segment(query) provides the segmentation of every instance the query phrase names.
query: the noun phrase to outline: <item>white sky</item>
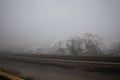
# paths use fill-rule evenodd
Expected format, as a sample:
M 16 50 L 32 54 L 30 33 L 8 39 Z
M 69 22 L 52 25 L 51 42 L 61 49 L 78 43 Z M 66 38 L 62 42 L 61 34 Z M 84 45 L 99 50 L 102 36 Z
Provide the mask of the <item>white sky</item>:
M 0 46 L 11 46 L 9 47 L 23 46 L 28 47 L 39 46 L 44 48 L 48 48 L 51 44 L 58 40 L 63 40 L 68 38 L 74 35 L 80 35 L 84 33 L 94 33 L 100 35 L 103 39 L 104 42 L 109 43 L 113 42 L 118 41 L 120 40 L 120 13 L 120 0 L 0 0 Z

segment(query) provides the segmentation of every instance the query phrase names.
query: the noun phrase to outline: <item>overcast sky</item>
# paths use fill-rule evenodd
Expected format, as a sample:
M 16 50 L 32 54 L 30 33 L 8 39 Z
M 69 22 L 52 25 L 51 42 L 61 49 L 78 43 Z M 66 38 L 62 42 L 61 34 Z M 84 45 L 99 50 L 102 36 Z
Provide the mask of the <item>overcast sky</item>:
M 110 43 L 112 42 L 119 41 L 120 39 L 120 0 L 0 0 L 0 47 L 22 47 L 31 47 L 38 46 L 42 48 L 47 48 L 51 46 L 51 44 L 58 40 L 63 40 L 68 38 L 74 35 L 80 35 L 84 33 L 94 33 L 100 35 L 106 43 Z

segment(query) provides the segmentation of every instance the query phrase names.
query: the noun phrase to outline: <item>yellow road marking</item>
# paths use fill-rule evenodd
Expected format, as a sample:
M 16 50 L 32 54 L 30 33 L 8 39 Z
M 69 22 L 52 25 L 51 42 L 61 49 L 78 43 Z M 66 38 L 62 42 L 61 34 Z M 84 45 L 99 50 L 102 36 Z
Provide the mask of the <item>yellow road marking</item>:
M 14 76 L 5 72 L 1 71 L 0 70 L 0 75 L 12 80 L 25 80 L 21 78 L 20 77 Z

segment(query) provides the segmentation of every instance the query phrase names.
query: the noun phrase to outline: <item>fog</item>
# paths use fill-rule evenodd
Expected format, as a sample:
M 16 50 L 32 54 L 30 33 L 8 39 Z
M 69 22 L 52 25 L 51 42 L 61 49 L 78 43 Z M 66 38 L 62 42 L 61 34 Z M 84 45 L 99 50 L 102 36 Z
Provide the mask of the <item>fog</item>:
M 50 48 L 51 46 L 55 41 L 68 39 L 70 37 L 74 35 L 80 35 L 84 33 L 93 33 L 98 35 L 102 37 L 104 43 L 108 44 L 108 45 L 112 43 L 112 42 L 116 42 L 120 40 L 120 13 L 120 0 L 0 0 L 0 48 L 2 49 L 13 48 L 29 48 L 37 46 L 41 48 L 46 49 Z

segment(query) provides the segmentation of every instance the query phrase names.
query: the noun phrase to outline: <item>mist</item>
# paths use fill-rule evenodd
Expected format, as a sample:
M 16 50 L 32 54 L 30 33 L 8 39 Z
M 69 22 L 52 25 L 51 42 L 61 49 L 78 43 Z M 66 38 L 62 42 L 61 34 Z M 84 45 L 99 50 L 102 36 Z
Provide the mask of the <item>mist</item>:
M 0 48 L 3 49 L 14 49 L 18 48 L 20 49 L 27 48 L 36 47 L 36 46 L 41 48 L 46 49 L 50 48 L 51 46 L 55 41 L 68 39 L 72 36 L 76 35 L 80 35 L 84 33 L 93 33 L 98 35 L 102 37 L 104 43 L 108 45 L 114 42 L 120 41 L 120 13 L 120 0 L 0 0 Z

